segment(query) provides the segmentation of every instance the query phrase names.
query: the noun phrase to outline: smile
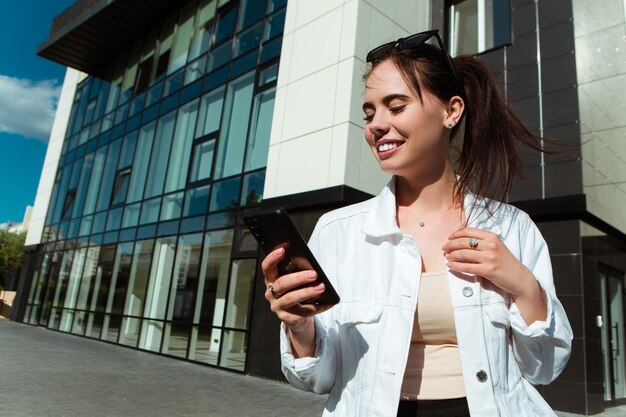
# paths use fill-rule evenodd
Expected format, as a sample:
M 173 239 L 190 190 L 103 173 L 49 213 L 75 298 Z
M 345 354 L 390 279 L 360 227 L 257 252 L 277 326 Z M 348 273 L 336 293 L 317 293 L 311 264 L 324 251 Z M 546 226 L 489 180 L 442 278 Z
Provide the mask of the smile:
M 395 141 L 393 142 L 386 142 L 378 144 L 377 144 L 376 148 L 381 159 L 382 159 L 386 158 L 390 156 L 398 149 L 403 145 L 403 142 L 399 141 Z
M 379 145 L 378 146 L 378 151 L 381 152 L 382 152 L 397 148 L 399 145 L 396 143 L 387 143 Z

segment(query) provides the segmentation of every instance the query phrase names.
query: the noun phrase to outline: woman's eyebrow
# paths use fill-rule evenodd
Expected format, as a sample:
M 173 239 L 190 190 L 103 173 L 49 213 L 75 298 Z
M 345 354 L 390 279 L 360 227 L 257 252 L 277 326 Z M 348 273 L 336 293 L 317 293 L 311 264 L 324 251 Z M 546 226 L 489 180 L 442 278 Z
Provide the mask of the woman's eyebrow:
M 386 96 L 382 99 L 383 105 L 388 106 L 393 99 L 398 99 L 405 100 L 410 99 L 410 97 L 404 94 L 391 94 Z M 373 103 L 369 102 L 365 102 L 362 106 L 363 111 L 364 110 L 369 109 L 374 109 L 375 107 Z

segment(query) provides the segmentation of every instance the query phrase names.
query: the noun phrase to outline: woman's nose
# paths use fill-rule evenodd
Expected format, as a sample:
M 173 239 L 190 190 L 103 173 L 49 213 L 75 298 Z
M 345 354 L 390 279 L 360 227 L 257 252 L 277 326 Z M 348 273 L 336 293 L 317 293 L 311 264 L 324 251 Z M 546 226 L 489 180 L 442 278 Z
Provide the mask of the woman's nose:
M 382 115 L 375 114 L 367 127 L 373 136 L 375 140 L 383 136 L 388 132 L 390 128 L 390 124 L 386 118 Z

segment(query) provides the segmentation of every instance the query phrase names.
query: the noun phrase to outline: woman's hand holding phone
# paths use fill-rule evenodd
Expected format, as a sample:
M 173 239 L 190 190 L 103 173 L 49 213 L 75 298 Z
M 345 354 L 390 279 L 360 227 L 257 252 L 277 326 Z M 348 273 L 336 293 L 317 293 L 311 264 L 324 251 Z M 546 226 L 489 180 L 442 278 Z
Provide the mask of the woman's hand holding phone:
M 313 270 L 303 270 L 280 276 L 278 270 L 278 264 L 285 256 L 285 248 L 278 248 L 267 255 L 262 262 L 262 269 L 265 279 L 266 288 L 265 297 L 270 304 L 270 308 L 286 326 L 292 345 L 292 351 L 295 357 L 311 357 L 315 355 L 315 329 L 313 316 L 331 308 L 334 305 L 323 305 L 304 303 L 302 302 L 319 296 L 324 293 L 325 287 L 323 283 L 314 284 L 318 274 Z

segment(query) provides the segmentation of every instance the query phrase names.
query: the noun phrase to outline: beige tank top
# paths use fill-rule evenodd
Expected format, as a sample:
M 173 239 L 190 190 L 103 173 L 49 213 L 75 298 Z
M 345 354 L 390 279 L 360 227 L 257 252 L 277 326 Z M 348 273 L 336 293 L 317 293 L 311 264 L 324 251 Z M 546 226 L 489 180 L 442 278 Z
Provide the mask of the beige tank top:
M 408 400 L 420 400 L 447 399 L 465 397 L 465 391 L 460 358 L 458 347 L 451 299 L 449 293 L 447 271 L 432 273 L 422 272 L 416 312 L 407 364 L 401 391 L 401 399 Z

